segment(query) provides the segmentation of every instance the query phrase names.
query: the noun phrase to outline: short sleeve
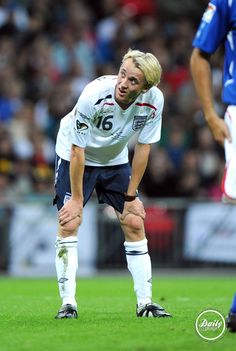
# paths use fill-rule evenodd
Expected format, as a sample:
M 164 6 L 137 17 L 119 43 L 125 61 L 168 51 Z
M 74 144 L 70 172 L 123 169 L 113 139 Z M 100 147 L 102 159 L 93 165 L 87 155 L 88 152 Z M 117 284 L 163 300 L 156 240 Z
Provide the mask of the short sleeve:
M 155 143 L 159 141 L 161 137 L 162 118 L 162 114 L 164 105 L 164 98 L 162 93 L 160 93 L 157 102 L 155 103 L 156 109 L 157 110 L 151 111 L 151 112 L 146 122 L 139 135 L 138 140 L 139 143 L 148 144 Z

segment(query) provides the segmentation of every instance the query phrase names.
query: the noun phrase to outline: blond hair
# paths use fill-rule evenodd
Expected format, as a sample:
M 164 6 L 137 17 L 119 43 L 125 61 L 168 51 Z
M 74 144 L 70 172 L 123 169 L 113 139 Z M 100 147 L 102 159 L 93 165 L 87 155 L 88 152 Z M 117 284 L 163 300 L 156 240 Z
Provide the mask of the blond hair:
M 136 67 L 140 69 L 143 73 L 145 77 L 145 79 L 147 83 L 147 88 L 150 88 L 159 84 L 162 72 L 162 69 L 160 64 L 158 60 L 153 54 L 149 53 L 145 53 L 138 50 L 135 50 L 129 49 L 127 53 L 123 56 L 122 63 L 126 60 L 130 58 L 132 58 L 133 61 Z

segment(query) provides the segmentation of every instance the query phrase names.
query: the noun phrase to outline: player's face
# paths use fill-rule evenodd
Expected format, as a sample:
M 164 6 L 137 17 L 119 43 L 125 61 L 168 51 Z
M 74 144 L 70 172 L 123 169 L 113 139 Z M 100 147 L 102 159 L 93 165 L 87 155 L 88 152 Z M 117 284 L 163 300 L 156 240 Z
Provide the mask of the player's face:
M 118 75 L 117 84 L 115 90 L 115 100 L 120 106 L 124 108 L 135 100 L 139 94 L 146 91 L 145 86 L 146 83 L 144 75 L 142 71 L 136 67 L 131 57 L 123 62 L 120 68 Z

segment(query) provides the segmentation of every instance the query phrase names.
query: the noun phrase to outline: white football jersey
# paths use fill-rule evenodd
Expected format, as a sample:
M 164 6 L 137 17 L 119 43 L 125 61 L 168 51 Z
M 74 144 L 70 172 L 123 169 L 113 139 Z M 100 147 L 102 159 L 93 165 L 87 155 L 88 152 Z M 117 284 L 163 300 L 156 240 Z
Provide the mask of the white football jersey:
M 132 104 L 124 111 L 116 102 L 114 97 L 117 80 L 117 76 L 110 75 L 98 78 L 87 85 L 78 100 L 72 111 L 64 117 L 61 121 L 56 144 L 56 152 L 58 156 L 66 160 L 70 161 L 70 153 L 72 144 L 85 148 L 85 155 L 86 165 L 97 166 L 107 166 L 128 163 L 128 141 L 136 134 L 138 143 L 147 144 L 158 142 L 160 139 L 161 132 L 162 114 L 164 102 L 163 94 L 157 87 L 153 87 L 145 93 L 140 94 Z

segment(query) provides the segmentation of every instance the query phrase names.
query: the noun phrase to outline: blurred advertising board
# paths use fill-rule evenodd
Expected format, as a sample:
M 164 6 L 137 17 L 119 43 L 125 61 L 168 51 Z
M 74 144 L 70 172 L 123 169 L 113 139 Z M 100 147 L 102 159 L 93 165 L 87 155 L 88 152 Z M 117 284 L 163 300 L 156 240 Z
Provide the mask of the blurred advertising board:
M 196 203 L 190 205 L 186 213 L 185 221 L 184 244 L 184 258 L 186 259 L 210 262 L 232 263 L 236 263 L 236 206 L 222 203 Z
M 55 247 L 54 247 L 57 231 L 57 213 L 56 208 L 48 204 L 34 203 L 26 203 L 22 204 L 16 204 L 13 211 L 9 236 L 9 254 L 10 252 L 8 273 L 15 276 L 56 276 L 54 261 L 55 261 Z M 93 274 L 95 271 L 97 246 L 97 224 L 96 205 L 91 202 L 84 208 L 83 222 L 79 230 L 78 241 L 78 257 L 79 265 L 78 274 L 85 276 Z

